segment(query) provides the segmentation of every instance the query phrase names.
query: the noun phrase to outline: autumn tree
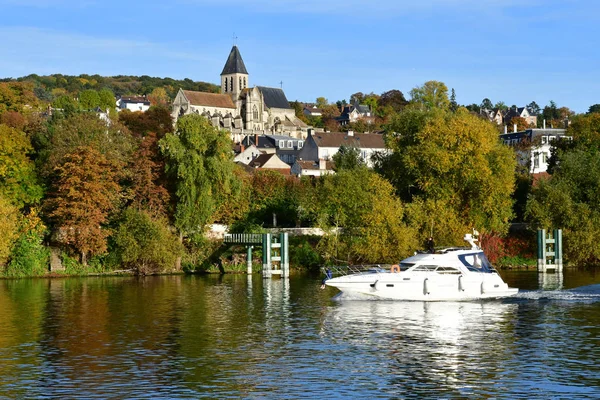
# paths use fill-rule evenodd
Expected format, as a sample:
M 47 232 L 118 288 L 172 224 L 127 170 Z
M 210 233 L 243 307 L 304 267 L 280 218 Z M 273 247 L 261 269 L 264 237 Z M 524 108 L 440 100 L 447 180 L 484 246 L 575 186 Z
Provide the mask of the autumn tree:
M 202 233 L 208 223 L 212 222 L 216 212 L 227 196 L 237 189 L 233 174 L 234 164 L 232 160 L 231 141 L 227 132 L 219 130 L 211 125 L 207 119 L 199 115 L 191 114 L 178 119 L 176 133 L 169 133 L 160 141 L 159 145 L 166 159 L 166 171 L 173 184 L 175 207 L 175 225 L 182 236 L 187 236 L 197 233 Z
M 109 234 L 106 224 L 110 213 L 114 211 L 118 203 L 120 190 L 119 181 L 122 165 L 116 160 L 111 160 L 95 148 L 88 146 L 80 146 L 65 155 L 59 165 L 55 167 L 56 180 L 53 185 L 49 197 L 46 202 L 46 208 L 57 232 L 57 241 L 79 253 L 81 262 L 85 265 L 89 256 L 105 253 L 107 246 L 106 239 Z
M 96 90 L 88 89 L 90 90 L 85 90 L 80 93 L 79 97 L 79 101 L 80 107 L 84 110 L 91 110 L 95 108 L 100 106 L 101 102 L 100 96 Z
M 153 89 L 151 93 L 147 96 L 153 106 L 161 106 L 165 107 L 168 106 L 170 100 L 168 95 L 165 89 L 161 87 L 156 87 L 158 88 Z
M 79 113 L 70 115 L 65 118 L 58 118 L 53 121 L 44 138 L 38 139 L 45 144 L 39 151 L 40 155 L 39 162 L 41 173 L 49 177 L 57 165 L 61 165 L 63 156 L 72 153 L 77 147 L 92 147 L 104 155 L 107 159 L 126 164 L 134 147 L 132 138 L 127 128 L 120 124 L 113 122 L 108 124 L 93 113 Z
M 530 128 L 530 125 L 525 118 L 517 116 L 516 116 L 512 118 L 511 119 L 509 123 L 509 127 L 514 127 L 515 124 L 516 126 L 517 131 L 523 131 Z
M 155 133 L 160 140 L 166 133 L 173 132 L 173 120 L 169 109 L 162 106 L 153 106 L 144 113 L 138 112 L 133 112 L 126 110 L 119 112 L 119 122 L 126 126 L 135 137 L 143 137 L 150 132 Z
M 418 86 L 412 89 L 410 93 L 411 95 L 411 101 L 414 103 L 419 104 L 427 109 L 437 108 L 444 109 L 448 109 L 450 102 L 448 96 L 448 88 L 444 83 L 436 81 L 427 81 L 422 86 Z
M 498 140 L 497 132 L 491 124 L 470 113 L 465 108 L 459 108 L 455 114 L 438 109 L 429 111 L 406 110 L 393 120 L 386 131 L 386 143 L 394 152 L 379 159 L 376 169 L 393 183 L 399 195 L 412 205 L 413 215 L 428 216 L 424 219 L 413 219 L 413 223 L 418 223 L 421 234 L 425 236 L 433 229 L 437 237 L 444 238 L 448 244 L 460 242 L 466 228 L 475 227 L 481 231 L 506 232 L 512 213 L 512 195 L 514 183 L 515 160 L 513 152 Z M 447 225 L 447 221 L 456 221 L 460 227 L 444 232 L 440 228 Z M 420 211 L 413 210 L 421 203 Z
M 0 235 L 0 266 L 4 266 L 8 258 L 13 245 L 18 236 L 18 210 L 0 191 L 0 229 L 3 235 Z
M 136 208 L 147 210 L 151 216 L 166 216 L 168 207 L 170 200 L 170 195 L 165 186 L 166 180 L 164 176 L 164 163 L 162 156 L 159 152 L 157 135 L 153 132 L 149 132 L 145 137 L 141 138 L 137 149 L 132 158 L 130 166 L 130 174 L 132 198 L 132 203 Z

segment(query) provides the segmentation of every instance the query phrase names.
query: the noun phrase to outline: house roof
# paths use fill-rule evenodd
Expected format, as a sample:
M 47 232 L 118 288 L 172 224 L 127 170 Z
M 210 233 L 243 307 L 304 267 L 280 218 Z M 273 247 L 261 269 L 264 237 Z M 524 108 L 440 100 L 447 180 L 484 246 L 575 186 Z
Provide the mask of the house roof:
M 219 94 L 204 92 L 191 91 L 187 90 L 183 90 L 184 95 L 192 105 L 201 106 L 206 106 L 224 108 L 230 108 L 234 109 L 236 108 L 230 96 L 225 94 Z
M 295 162 L 304 170 L 319 170 L 320 166 L 318 161 L 314 161 L 306 160 L 307 161 L 296 160 Z M 327 161 L 326 164 L 326 170 L 333 170 L 334 163 L 331 161 Z
M 141 96 L 123 96 L 119 99 L 124 103 L 143 103 L 146 105 L 150 105 L 150 101 L 145 97 Z
M 244 74 L 248 74 L 240 53 L 236 45 L 235 44 L 232 48 L 228 58 L 221 74 L 221 75 L 239 73 Z
M 381 149 L 385 148 L 383 136 L 379 134 L 354 134 L 353 136 L 349 136 L 346 132 L 331 132 L 327 133 L 313 133 L 312 136 L 314 140 L 319 147 L 333 147 L 338 148 L 343 145 L 360 148 L 368 148 Z
M 279 158 L 276 154 L 272 153 L 273 154 L 262 154 L 260 155 L 249 163 L 250 166 L 256 168 L 261 168 L 265 167 L 269 169 L 288 169 L 291 167 L 279 159 Z
M 257 86 L 257 87 L 263 95 L 265 104 L 268 108 L 272 108 L 291 109 L 291 108 L 283 90 L 279 88 L 274 88 L 261 86 Z

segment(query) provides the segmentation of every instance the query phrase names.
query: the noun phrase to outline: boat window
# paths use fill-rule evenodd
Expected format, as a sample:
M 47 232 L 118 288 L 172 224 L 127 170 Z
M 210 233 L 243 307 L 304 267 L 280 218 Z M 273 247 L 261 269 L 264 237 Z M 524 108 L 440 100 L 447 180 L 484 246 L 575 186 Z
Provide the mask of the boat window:
M 470 271 L 481 272 L 485 272 L 489 273 L 493 272 L 493 268 L 482 251 L 477 253 L 473 253 L 460 255 L 458 257 L 462 264 L 466 266 Z
M 415 271 L 435 271 L 438 266 L 434 265 L 420 265 L 413 270 Z
M 414 263 L 400 263 L 400 269 L 401 271 L 405 271 L 414 266 Z
M 444 274 L 460 274 L 461 272 L 457 269 L 453 267 L 439 266 L 436 271 L 437 273 Z

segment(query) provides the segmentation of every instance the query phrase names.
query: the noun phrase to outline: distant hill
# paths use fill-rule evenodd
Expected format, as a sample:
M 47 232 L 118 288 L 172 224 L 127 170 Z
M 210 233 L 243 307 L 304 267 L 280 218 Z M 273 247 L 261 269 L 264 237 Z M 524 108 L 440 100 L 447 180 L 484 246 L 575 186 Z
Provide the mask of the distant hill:
M 28 82 L 33 83 L 35 96 L 44 101 L 51 101 L 55 96 L 66 92 L 75 95 L 84 90 L 91 89 L 97 90 L 110 89 L 116 96 L 131 95 L 141 95 L 150 94 L 155 88 L 164 88 L 168 96 L 173 99 L 179 89 L 219 93 L 220 87 L 211 83 L 194 81 L 187 79 L 180 80 L 169 78 L 150 77 L 146 75 L 140 76 L 127 76 L 123 75 L 108 77 L 84 74 L 76 76 L 57 74 L 42 76 L 34 74 L 14 79 L 10 78 L 0 79 L 0 82 Z

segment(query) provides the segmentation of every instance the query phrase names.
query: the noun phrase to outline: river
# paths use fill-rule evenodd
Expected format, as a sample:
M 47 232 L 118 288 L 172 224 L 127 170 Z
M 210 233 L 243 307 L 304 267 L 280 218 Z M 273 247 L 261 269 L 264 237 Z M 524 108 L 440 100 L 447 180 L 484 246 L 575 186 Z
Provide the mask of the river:
M 507 282 L 524 290 L 515 298 L 480 302 L 438 303 L 338 300 L 334 288 L 319 289 L 319 277 L 293 276 L 288 280 L 263 280 L 259 275 L 127 277 L 0 280 L 0 398 L 246 398 L 250 399 L 351 398 L 371 399 L 410 398 L 559 398 L 600 398 L 600 271 L 568 270 L 560 281 L 554 276 L 540 280 L 536 272 L 518 271 L 501 272 Z

